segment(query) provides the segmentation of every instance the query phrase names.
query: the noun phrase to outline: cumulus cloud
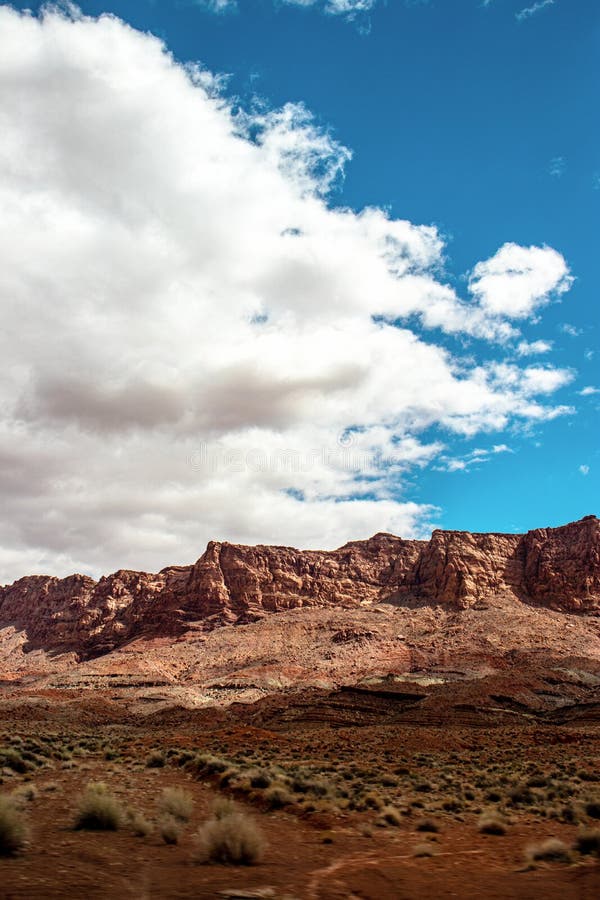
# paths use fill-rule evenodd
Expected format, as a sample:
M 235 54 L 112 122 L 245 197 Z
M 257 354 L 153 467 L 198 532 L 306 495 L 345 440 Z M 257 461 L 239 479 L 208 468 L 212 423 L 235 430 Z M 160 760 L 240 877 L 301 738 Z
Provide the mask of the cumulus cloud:
M 529 317 L 539 307 L 549 302 L 552 297 L 559 297 L 570 288 L 572 281 L 567 264 L 561 254 L 549 247 L 524 247 L 511 243 L 505 243 L 493 257 L 476 265 L 470 279 L 469 288 L 484 310 L 492 315 L 499 315 L 515 319 Z
M 238 113 L 219 89 L 219 80 L 197 67 L 178 65 L 158 40 L 106 15 L 98 19 L 47 12 L 40 18 L 0 8 L 0 90 L 0 294 L 3 298 L 0 386 L 0 494 L 4 513 L 0 525 L 0 582 L 33 571 L 98 573 L 120 566 L 151 568 L 196 559 L 208 538 L 331 546 L 384 529 L 410 536 L 426 532 L 434 510 L 402 495 L 404 473 L 433 463 L 453 436 L 502 430 L 512 423 L 548 420 L 569 410 L 549 397 L 573 377 L 563 369 L 464 359 L 438 342 L 439 331 L 499 341 L 499 352 L 519 335 L 512 322 L 568 288 L 567 263 L 552 249 L 506 246 L 472 271 L 471 298 L 462 299 L 443 277 L 444 243 L 435 228 L 394 219 L 378 208 L 353 211 L 333 204 L 327 193 L 338 182 L 350 153 L 315 125 L 300 105 L 258 114 Z
M 552 342 L 544 340 L 537 340 L 532 342 L 524 341 L 520 341 L 516 348 L 516 353 L 520 356 L 534 355 L 548 353 L 552 348 Z

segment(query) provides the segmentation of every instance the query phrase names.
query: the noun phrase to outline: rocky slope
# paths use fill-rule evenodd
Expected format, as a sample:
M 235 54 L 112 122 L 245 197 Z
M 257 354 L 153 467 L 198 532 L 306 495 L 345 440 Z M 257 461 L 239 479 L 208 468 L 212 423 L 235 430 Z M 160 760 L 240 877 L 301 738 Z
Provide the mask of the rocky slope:
M 96 658 L 138 639 L 175 638 L 193 630 L 210 631 L 219 626 L 256 622 L 269 614 L 303 607 L 360 609 L 382 601 L 409 608 L 428 606 L 458 611 L 469 609 L 499 596 L 562 613 L 600 613 L 600 521 L 594 515 L 559 528 L 537 529 L 524 535 L 434 531 L 430 541 L 410 541 L 382 533 L 368 540 L 352 542 L 332 552 L 301 551 L 290 548 L 262 546 L 250 547 L 211 542 L 194 566 L 167 568 L 156 574 L 121 570 L 97 581 L 79 574 L 62 579 L 46 576 L 27 576 L 0 590 L 0 628 L 24 634 L 24 649 L 76 654 L 77 659 Z

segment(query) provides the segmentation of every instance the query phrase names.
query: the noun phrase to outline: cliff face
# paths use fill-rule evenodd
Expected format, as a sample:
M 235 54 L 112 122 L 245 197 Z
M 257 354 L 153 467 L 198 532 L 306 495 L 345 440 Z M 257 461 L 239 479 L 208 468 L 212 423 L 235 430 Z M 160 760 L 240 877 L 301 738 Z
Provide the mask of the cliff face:
M 192 627 L 209 630 L 222 624 L 253 621 L 269 613 L 306 606 L 357 606 L 365 602 L 390 601 L 401 604 L 420 603 L 463 609 L 500 593 L 509 593 L 524 602 L 566 612 L 600 612 L 600 522 L 593 516 L 556 529 L 540 529 L 519 535 L 435 531 L 430 541 L 408 541 L 383 533 L 368 540 L 352 542 L 332 552 L 303 551 L 282 547 L 259 546 L 251 547 L 212 542 L 194 566 L 166 568 L 156 575 L 122 570 L 96 581 L 80 574 L 63 579 L 32 575 L 0 589 L 0 628 L 11 626 L 27 634 L 28 648 L 77 652 L 83 657 L 100 655 L 140 636 L 177 636 Z

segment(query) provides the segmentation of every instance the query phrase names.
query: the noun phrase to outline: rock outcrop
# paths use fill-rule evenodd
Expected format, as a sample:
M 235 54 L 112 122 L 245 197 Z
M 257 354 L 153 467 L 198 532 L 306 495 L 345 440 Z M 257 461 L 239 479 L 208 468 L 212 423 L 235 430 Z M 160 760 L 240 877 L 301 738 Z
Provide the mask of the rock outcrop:
M 248 546 L 211 542 L 195 565 L 167 568 L 156 574 L 121 570 L 96 582 L 87 576 L 75 575 L 62 579 L 45 576 L 28 576 L 0 589 L 0 628 L 12 627 L 27 634 L 27 648 L 76 653 L 82 658 L 100 656 L 136 638 L 177 636 L 191 629 L 210 630 L 220 625 L 251 622 L 271 613 L 302 607 L 357 607 L 378 602 L 441 606 L 461 610 L 499 594 L 510 594 L 522 602 L 565 612 L 600 613 L 600 521 L 593 515 L 559 528 L 538 529 L 523 535 L 435 531 L 429 541 L 404 540 L 389 534 L 378 534 L 368 540 L 352 542 L 332 552 L 301 551 L 286 547 Z

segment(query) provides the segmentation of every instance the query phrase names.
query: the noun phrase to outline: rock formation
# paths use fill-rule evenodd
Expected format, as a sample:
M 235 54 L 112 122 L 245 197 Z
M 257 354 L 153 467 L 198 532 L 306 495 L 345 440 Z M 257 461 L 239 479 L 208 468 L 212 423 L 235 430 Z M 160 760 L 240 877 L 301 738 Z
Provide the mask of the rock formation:
M 27 634 L 27 649 L 76 652 L 80 658 L 96 657 L 139 637 L 178 636 L 191 628 L 209 630 L 224 624 L 252 622 L 268 614 L 299 607 L 358 607 L 378 602 L 466 609 L 493 596 L 508 594 L 522 602 L 563 612 L 600 613 L 600 521 L 593 515 L 581 520 L 559 528 L 538 529 L 523 535 L 435 531 L 429 541 L 404 540 L 389 534 L 379 534 L 367 540 L 351 542 L 332 552 L 302 551 L 285 547 L 237 545 L 211 542 L 195 565 L 165 568 L 157 574 L 121 570 L 96 582 L 87 576 L 73 575 L 63 579 L 46 576 L 28 576 L 0 589 L 0 628 L 12 627 Z

